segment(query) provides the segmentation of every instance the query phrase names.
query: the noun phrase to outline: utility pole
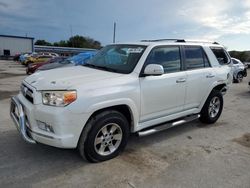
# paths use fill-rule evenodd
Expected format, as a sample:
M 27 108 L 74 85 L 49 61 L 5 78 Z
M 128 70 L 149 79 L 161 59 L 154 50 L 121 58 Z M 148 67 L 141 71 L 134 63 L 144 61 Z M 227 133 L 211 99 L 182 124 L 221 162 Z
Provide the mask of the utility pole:
M 72 25 L 70 23 L 70 28 L 71 38 L 71 40 L 73 36 L 72 33 Z M 74 40 L 72 40 L 72 47 L 74 47 Z
M 70 23 L 70 28 L 71 38 L 72 36 L 72 25 Z
M 115 43 L 116 31 L 116 22 L 114 22 L 113 35 L 113 43 Z

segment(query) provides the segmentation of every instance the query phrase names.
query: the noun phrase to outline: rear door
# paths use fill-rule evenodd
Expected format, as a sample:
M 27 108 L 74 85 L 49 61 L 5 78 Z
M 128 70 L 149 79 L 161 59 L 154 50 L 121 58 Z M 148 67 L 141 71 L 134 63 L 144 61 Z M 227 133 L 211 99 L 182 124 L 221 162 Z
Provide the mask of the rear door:
M 193 108 L 197 108 L 199 107 L 201 102 L 207 93 L 210 86 L 215 80 L 215 72 L 214 68 L 212 68 L 206 54 L 201 46 L 184 46 L 185 68 L 187 75 L 187 85 L 185 103 L 184 110 L 193 109 Z

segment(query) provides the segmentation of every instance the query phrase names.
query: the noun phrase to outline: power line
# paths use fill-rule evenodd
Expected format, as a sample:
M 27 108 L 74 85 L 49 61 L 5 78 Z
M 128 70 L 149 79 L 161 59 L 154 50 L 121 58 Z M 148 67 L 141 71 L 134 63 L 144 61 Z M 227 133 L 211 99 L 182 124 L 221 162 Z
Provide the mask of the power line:
M 114 22 L 113 35 L 113 43 L 115 43 L 116 35 L 116 22 Z

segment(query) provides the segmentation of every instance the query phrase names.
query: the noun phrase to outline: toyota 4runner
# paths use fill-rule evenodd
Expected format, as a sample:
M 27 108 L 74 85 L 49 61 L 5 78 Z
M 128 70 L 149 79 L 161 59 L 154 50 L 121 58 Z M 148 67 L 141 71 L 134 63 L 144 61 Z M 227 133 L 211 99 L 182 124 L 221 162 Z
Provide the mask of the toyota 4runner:
M 41 143 L 61 148 L 78 148 L 80 155 L 90 161 L 95 162 L 103 161 L 116 157 L 126 146 L 130 133 L 136 133 L 140 136 L 144 136 L 197 119 L 208 124 L 216 122 L 220 116 L 223 108 L 223 96 L 231 80 L 230 68 L 231 58 L 221 45 L 217 43 L 165 39 L 161 40 L 142 41 L 137 43 L 119 44 L 113 44 L 105 47 L 91 60 L 83 66 L 71 67 L 45 71 L 36 73 L 28 77 L 22 82 L 20 93 L 11 98 L 10 114 L 24 140 L 30 143 Z

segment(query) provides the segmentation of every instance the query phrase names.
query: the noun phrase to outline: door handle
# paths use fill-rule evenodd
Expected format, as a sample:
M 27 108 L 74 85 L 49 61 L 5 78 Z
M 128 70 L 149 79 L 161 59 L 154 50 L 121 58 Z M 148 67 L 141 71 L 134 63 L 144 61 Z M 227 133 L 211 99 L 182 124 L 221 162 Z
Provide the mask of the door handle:
M 208 78 L 212 78 L 216 76 L 212 74 L 209 74 L 205 77 Z
M 181 78 L 177 80 L 176 79 L 176 83 L 181 83 L 186 82 L 186 79 L 185 78 Z

